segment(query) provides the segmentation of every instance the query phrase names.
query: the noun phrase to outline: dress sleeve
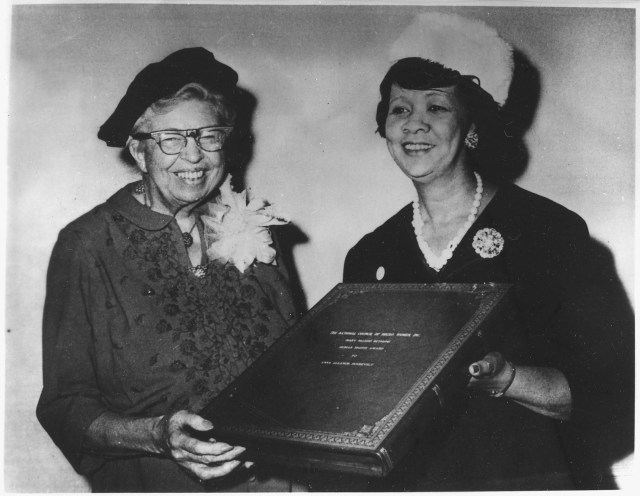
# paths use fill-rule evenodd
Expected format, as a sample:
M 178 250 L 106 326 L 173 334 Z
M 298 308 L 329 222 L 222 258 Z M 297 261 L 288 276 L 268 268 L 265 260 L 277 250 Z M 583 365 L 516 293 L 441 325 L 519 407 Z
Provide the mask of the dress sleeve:
M 357 266 L 358 258 L 355 247 L 352 247 L 348 252 L 345 258 L 344 266 L 343 271 L 343 282 L 348 283 L 357 282 Z
M 367 264 L 371 264 L 371 257 L 368 253 L 370 250 L 370 240 L 371 236 L 367 235 L 356 245 L 349 250 L 345 258 L 343 270 L 343 283 L 350 283 L 374 282 L 370 275 L 367 276 Z M 369 271 L 373 275 L 373 271 Z
M 101 395 L 94 368 L 95 358 L 91 317 L 88 308 L 91 303 L 90 273 L 96 265 L 82 243 L 78 233 L 63 230 L 54 248 L 48 271 L 43 323 L 43 389 L 37 408 L 37 417 L 42 425 L 78 473 L 87 474 L 100 467 L 103 459 L 82 453 L 82 445 L 84 434 L 93 421 L 107 409 L 101 400 Z
M 559 352 L 555 359 L 557 365 L 567 377 L 572 389 L 573 409 L 576 416 L 592 411 L 596 403 L 611 404 L 616 399 L 615 395 L 629 385 L 628 368 L 632 362 L 633 342 L 632 313 L 625 294 L 612 265 L 607 267 L 603 255 L 603 250 L 589 235 L 586 226 L 582 221 L 583 227 L 568 241 L 569 253 L 560 269 L 562 276 L 557 283 L 560 296 L 560 303 L 552 320 L 553 331 L 551 335 L 558 345 Z
M 569 384 L 572 398 L 572 412 L 570 420 L 562 423 L 561 428 L 568 442 L 568 448 L 577 454 L 572 458 L 582 465 L 574 468 L 582 479 L 599 476 L 614 462 L 632 450 L 633 436 L 634 354 L 634 331 L 633 314 L 628 299 L 615 271 L 612 260 L 605 248 L 590 237 L 582 220 L 568 242 L 569 255 L 560 267 L 562 277 L 558 279 L 560 303 L 552 320 L 552 338 L 556 348 L 555 364 L 564 374 Z M 597 481 L 586 482 L 592 488 Z

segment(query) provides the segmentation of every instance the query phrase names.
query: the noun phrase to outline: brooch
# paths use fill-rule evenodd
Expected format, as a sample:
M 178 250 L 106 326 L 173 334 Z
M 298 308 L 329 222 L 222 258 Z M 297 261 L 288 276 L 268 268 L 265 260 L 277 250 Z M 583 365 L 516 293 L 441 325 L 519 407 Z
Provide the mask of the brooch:
M 201 216 L 205 226 L 205 237 L 208 246 L 207 253 L 209 259 L 232 264 L 242 273 L 256 261 L 268 264 L 276 265 L 276 252 L 272 245 L 273 241 L 269 231 L 270 226 L 287 224 L 289 221 L 276 213 L 273 207 L 266 200 L 259 198 L 248 200 L 246 190 L 239 193 L 232 191 L 229 178 L 220 188 L 220 195 L 215 202 L 207 203 L 208 215 Z
M 477 254 L 484 258 L 493 258 L 500 254 L 504 246 L 504 239 L 499 232 L 492 228 L 485 228 L 478 231 L 475 235 L 472 244 L 472 246 Z

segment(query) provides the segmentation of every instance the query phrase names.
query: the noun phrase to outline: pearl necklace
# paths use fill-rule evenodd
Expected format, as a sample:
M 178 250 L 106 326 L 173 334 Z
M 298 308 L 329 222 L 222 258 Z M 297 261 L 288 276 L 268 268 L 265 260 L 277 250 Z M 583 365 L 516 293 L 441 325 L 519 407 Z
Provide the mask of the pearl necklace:
M 423 236 L 423 231 L 424 221 L 420 212 L 420 208 L 419 197 L 413 201 L 413 219 L 412 223 L 417 241 L 419 247 L 428 265 L 435 270 L 439 272 L 452 256 L 454 251 L 464 236 L 475 220 L 477 215 L 482 198 L 483 190 L 483 185 L 481 176 L 476 172 L 474 172 L 476 180 L 476 191 L 470 212 L 464 225 L 458 231 L 454 237 L 439 256 L 435 255 L 426 241 Z

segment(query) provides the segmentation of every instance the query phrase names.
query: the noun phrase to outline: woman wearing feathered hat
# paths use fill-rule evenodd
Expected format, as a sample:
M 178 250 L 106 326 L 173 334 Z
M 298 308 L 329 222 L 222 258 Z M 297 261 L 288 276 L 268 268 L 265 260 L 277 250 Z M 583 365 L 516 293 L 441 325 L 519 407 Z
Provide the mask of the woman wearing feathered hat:
M 77 471 L 88 476 L 95 492 L 186 492 L 210 489 L 225 491 L 286 491 L 295 487 L 289 481 L 261 473 L 239 458 L 245 448 L 216 441 L 207 433 L 213 425 L 196 414 L 283 333 L 295 315 L 286 276 L 268 227 L 284 223 L 265 202 L 232 191 L 225 180 L 230 137 L 236 124 L 237 73 L 203 48 L 189 48 L 173 53 L 160 62 L 149 65 L 138 74 L 117 107 L 97 135 L 110 146 L 127 148 L 143 176 L 61 230 L 50 261 L 43 329 L 44 388 L 37 408 L 38 419 Z
M 375 488 L 399 490 L 489 490 L 562 489 L 607 487 L 606 468 L 597 466 L 598 438 L 593 434 L 603 422 L 612 426 L 626 415 L 633 389 L 632 347 L 624 347 L 633 323 L 611 313 L 597 278 L 587 225 L 579 216 L 556 203 L 503 181 L 503 173 L 518 146 L 505 125 L 502 108 L 507 98 L 513 67 L 511 47 L 484 23 L 452 15 L 428 13 L 416 18 L 391 49 L 394 62 L 380 85 L 381 98 L 376 113 L 379 134 L 385 138 L 391 157 L 416 188 L 416 199 L 355 245 L 348 253 L 344 269 L 344 282 L 432 283 L 447 282 L 493 282 L 513 284 L 520 326 L 511 330 L 501 347 L 469 367 L 469 392 L 452 415 L 452 427 L 422 441 L 388 480 Z

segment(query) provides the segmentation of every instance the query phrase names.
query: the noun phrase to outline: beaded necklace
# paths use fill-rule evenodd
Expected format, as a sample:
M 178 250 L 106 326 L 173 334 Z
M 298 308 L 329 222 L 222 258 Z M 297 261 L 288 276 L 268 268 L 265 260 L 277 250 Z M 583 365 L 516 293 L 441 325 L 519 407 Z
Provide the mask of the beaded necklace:
M 191 234 L 196 226 L 197 224 L 197 218 L 194 222 L 193 226 L 191 228 L 188 232 L 182 232 L 182 236 L 183 242 L 186 248 L 188 248 L 192 246 L 194 241 L 193 237 Z
M 428 265 L 436 271 L 440 271 L 452 256 L 454 251 L 464 236 L 475 220 L 477 215 L 482 198 L 483 192 L 483 185 L 481 176 L 476 172 L 474 172 L 476 180 L 476 190 L 473 203 L 466 221 L 464 225 L 458 230 L 456 234 L 439 256 L 434 253 L 423 236 L 423 231 L 424 221 L 420 212 L 420 208 L 419 197 L 413 201 L 413 219 L 412 223 L 418 245 Z

